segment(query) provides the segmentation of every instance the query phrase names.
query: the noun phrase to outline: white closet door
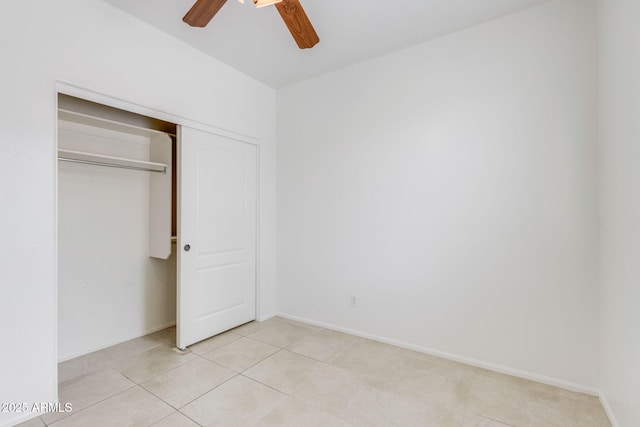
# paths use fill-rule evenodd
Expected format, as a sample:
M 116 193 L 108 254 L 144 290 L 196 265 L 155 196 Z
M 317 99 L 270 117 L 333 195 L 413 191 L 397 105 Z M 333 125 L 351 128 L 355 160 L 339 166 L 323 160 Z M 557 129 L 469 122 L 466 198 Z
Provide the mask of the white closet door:
M 255 319 L 256 307 L 257 159 L 256 146 L 182 126 L 179 130 L 179 148 L 178 265 L 178 294 L 177 346 L 183 348 L 209 337 Z

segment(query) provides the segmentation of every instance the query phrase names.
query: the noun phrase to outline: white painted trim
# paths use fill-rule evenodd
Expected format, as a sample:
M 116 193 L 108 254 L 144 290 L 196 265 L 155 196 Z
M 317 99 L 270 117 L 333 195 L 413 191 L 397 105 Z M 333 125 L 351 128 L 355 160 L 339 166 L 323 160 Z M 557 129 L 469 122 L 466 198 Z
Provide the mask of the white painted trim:
M 59 230 L 58 226 L 59 220 L 59 186 L 58 153 L 59 143 L 58 138 L 59 128 L 58 92 L 54 84 L 53 108 L 52 110 L 55 120 L 55 126 L 53 132 L 53 138 L 54 144 L 51 159 L 53 163 L 53 192 L 54 238 L 53 256 L 54 286 L 53 292 L 54 296 L 53 303 L 53 317 L 52 321 L 53 333 L 53 357 L 51 369 L 54 374 L 54 383 L 53 385 L 55 401 L 59 401 L 58 355 L 59 349 L 58 341 L 59 339 L 58 314 L 59 305 L 58 300 L 59 296 L 58 279 L 59 274 L 58 270 L 59 262 L 58 250 L 59 238 Z
M 8 420 L 0 424 L 0 427 L 12 427 L 17 425 L 39 417 L 45 414 L 33 412 L 28 412 L 10 420 Z M 59 401 L 56 396 L 55 402 Z
M 273 312 L 266 315 L 258 317 L 256 320 L 259 322 L 263 322 L 279 315 L 278 313 Z M 286 316 L 281 316 L 284 317 Z
M 610 404 L 605 394 L 601 391 L 598 396 L 601 403 L 607 416 L 612 427 L 621 427 Z
M 260 144 L 260 139 L 253 136 L 243 134 L 211 124 L 205 123 L 146 107 L 121 99 L 80 87 L 68 82 L 57 80 L 56 85 L 57 93 L 61 93 L 116 108 L 147 116 L 168 122 L 192 128 L 247 143 L 258 145 Z
M 170 322 L 160 326 L 148 329 L 141 335 L 137 334 L 131 335 L 126 339 L 122 340 L 113 341 L 105 345 L 101 345 L 93 348 L 88 351 L 72 355 L 59 360 L 59 364 L 60 363 L 88 354 L 110 347 L 116 345 L 126 342 L 130 340 L 142 337 L 168 328 L 176 325 L 176 321 Z
M 176 167 L 176 228 L 176 325 L 182 313 L 181 311 L 182 299 L 181 293 L 182 259 L 183 253 L 181 249 L 183 247 L 182 238 L 182 208 L 182 191 L 179 190 L 182 186 L 182 135 L 182 126 L 178 125 L 176 129 L 176 148 L 175 153 L 176 157 L 175 161 Z M 180 328 L 176 328 L 176 348 L 180 340 Z
M 598 396 L 599 392 L 596 389 L 578 384 L 565 381 L 542 375 L 466 357 L 453 354 L 402 341 L 380 336 L 335 325 L 317 321 L 285 313 L 280 312 L 275 315 L 285 318 L 353 335 L 412 350 L 442 358 L 478 367 L 497 372 L 542 383 L 572 391 L 586 394 L 594 396 Z
M 255 257 L 255 315 L 256 319 L 261 318 L 261 299 L 262 297 L 260 276 L 261 274 L 261 252 L 260 248 L 261 242 L 260 235 L 261 237 L 262 211 L 262 183 L 261 154 L 260 145 L 256 145 L 256 219 L 255 217 L 256 224 Z

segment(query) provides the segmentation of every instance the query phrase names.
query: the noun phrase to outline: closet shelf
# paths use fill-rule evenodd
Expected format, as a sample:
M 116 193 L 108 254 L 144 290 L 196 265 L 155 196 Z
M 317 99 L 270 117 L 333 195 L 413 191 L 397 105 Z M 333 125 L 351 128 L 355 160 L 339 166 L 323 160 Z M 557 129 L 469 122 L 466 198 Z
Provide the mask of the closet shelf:
M 166 174 L 168 166 L 167 164 L 110 156 L 71 150 L 58 149 L 58 160 L 67 162 L 78 163 L 117 168 L 163 173 Z

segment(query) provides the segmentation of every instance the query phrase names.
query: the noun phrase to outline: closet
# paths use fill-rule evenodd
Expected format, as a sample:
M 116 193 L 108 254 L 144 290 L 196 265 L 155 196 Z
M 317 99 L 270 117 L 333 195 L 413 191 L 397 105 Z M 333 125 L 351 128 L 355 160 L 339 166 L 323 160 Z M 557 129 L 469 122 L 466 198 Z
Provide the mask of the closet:
M 256 311 L 257 147 L 253 144 L 197 129 L 180 126 L 64 95 L 59 95 L 58 130 L 58 358 L 62 361 L 177 324 L 177 345 L 181 348 L 254 319 Z

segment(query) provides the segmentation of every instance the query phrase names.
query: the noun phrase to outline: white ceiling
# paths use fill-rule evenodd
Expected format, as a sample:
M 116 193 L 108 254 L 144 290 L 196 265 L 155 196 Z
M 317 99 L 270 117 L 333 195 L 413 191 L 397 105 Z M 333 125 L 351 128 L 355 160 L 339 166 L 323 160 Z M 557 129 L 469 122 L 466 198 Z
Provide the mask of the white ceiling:
M 312 49 L 299 50 L 274 6 L 257 9 L 250 0 L 242 4 L 234 0 L 229 0 L 205 29 L 193 28 L 184 23 L 182 18 L 196 0 L 103 0 L 168 33 L 242 72 L 275 88 L 281 87 L 431 39 L 537 5 L 549 0 L 300 0 L 322 41 Z

